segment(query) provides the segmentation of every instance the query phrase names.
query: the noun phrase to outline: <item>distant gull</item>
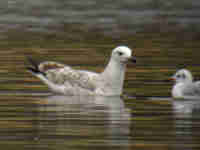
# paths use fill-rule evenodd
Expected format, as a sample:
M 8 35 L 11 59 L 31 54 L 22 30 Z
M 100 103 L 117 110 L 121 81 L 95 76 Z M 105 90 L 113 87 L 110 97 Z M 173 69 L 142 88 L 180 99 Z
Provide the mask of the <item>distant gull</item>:
M 108 64 L 102 73 L 97 73 L 84 70 L 79 70 L 73 69 L 69 66 L 59 63 L 50 61 L 46 61 L 38 64 L 33 59 L 29 57 L 29 61 L 32 66 L 27 68 L 33 75 L 39 78 L 42 82 L 48 86 L 51 91 L 59 94 L 70 95 L 97 95 L 108 96 L 121 95 L 122 93 L 123 86 L 126 68 L 126 64 L 130 61 L 136 63 L 136 58 L 132 54 L 132 50 L 125 46 L 120 46 L 115 48 L 112 52 L 111 57 Z
M 199 97 L 200 99 L 200 81 L 193 82 L 193 78 L 191 72 L 189 70 L 185 69 L 180 69 L 182 70 L 178 70 L 170 79 L 175 81 L 175 84 L 172 89 L 172 97 L 177 98 L 192 98 Z

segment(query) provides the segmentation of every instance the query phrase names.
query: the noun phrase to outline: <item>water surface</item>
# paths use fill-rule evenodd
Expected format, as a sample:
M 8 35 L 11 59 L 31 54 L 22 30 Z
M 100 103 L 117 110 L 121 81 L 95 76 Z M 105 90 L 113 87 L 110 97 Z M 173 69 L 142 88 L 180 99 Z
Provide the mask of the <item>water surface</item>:
M 190 150 L 199 149 L 200 145 L 199 125 L 200 107 L 198 100 L 172 100 L 170 91 L 173 83 L 165 82 L 178 68 L 186 68 L 191 70 L 196 79 L 200 79 L 199 65 L 200 52 L 199 31 L 199 2 L 194 0 L 190 1 L 144 1 L 115 1 L 95 1 L 88 0 L 83 2 L 79 0 L 75 1 L 52 0 L 42 1 L 36 0 L 32 1 L 28 0 L 4 1 L 0 1 L 0 24 L 1 28 L 0 43 L 0 109 L 0 144 L 4 150 L 15 149 L 77 149 L 147 149 L 164 149 L 175 149 Z M 127 69 L 123 97 L 92 97 L 62 96 L 54 95 L 48 91 L 47 87 L 29 73 L 25 68 L 28 64 L 25 56 L 31 56 L 38 61 L 51 60 L 67 64 L 79 69 L 85 69 L 98 72 L 102 71 L 107 63 L 112 49 L 119 45 L 127 45 L 132 49 L 137 58 L 137 65 L 129 64 Z

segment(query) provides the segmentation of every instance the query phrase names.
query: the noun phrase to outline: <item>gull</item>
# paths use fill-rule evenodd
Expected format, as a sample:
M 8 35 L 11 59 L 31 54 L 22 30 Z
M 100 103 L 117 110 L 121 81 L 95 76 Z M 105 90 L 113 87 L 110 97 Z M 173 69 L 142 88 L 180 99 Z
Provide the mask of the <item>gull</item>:
M 172 97 L 177 98 L 189 98 L 200 97 L 200 81 L 196 81 L 196 82 L 193 81 L 193 77 L 190 71 L 186 69 L 180 69 L 182 70 L 178 70 L 170 79 L 175 81 L 175 84 L 172 89 Z
M 51 91 L 58 94 L 71 95 L 93 95 L 112 96 L 121 95 L 122 93 L 124 81 L 125 76 L 126 66 L 129 61 L 136 63 L 136 59 L 133 55 L 131 49 L 125 46 L 119 46 L 112 50 L 111 57 L 106 67 L 103 72 L 99 73 L 84 70 L 80 70 L 74 69 L 67 65 L 51 61 L 46 61 L 41 63 L 37 63 L 31 58 L 29 58 L 29 62 L 31 63 L 32 67 L 27 67 L 28 71 L 41 80 L 45 84 L 46 84 Z

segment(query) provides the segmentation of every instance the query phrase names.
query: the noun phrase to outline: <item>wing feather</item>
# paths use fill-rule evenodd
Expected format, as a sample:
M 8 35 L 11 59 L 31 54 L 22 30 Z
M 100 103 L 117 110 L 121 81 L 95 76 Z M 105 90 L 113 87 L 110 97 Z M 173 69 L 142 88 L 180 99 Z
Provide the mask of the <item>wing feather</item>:
M 200 96 L 200 81 L 198 81 L 194 83 L 195 85 L 195 93 Z
M 66 67 L 66 65 L 59 63 L 51 61 L 45 61 L 47 62 L 40 63 L 38 68 L 40 68 L 38 69 L 42 72 L 45 72 L 49 70 L 56 69 L 60 69 Z
M 184 95 L 196 96 L 199 95 L 200 97 L 200 82 L 194 82 L 192 83 L 187 85 L 183 90 Z
M 63 64 L 58 63 L 54 62 L 44 62 L 39 65 L 39 69 L 41 72 L 45 72 L 47 79 L 56 84 L 69 84 L 74 87 L 80 87 L 88 89 L 93 90 L 96 88 L 96 84 L 98 81 L 98 74 L 91 72 L 77 70 L 73 69 L 70 67 Z

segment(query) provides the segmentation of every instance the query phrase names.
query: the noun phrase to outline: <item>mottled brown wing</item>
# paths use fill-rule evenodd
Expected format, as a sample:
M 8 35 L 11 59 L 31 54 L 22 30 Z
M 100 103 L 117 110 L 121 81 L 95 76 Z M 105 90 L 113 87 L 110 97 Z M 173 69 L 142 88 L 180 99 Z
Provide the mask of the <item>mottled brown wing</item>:
M 41 72 L 45 72 L 49 70 L 56 69 L 60 69 L 66 67 L 64 64 L 59 63 L 51 61 L 48 61 L 44 62 L 40 64 L 39 65 L 39 69 Z
M 70 84 L 71 86 L 84 88 L 88 89 L 93 90 L 95 89 L 96 83 L 98 79 L 98 75 L 96 73 L 90 72 L 85 71 L 75 70 L 68 66 L 54 62 L 45 62 L 39 65 L 39 69 L 41 72 L 45 72 L 47 78 L 51 81 L 56 84 Z

